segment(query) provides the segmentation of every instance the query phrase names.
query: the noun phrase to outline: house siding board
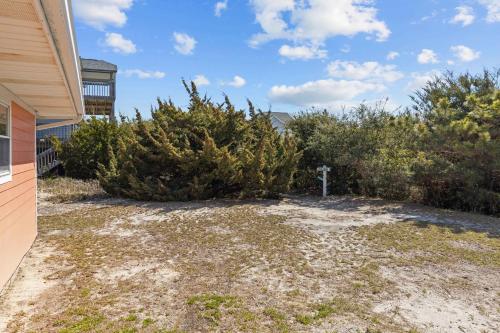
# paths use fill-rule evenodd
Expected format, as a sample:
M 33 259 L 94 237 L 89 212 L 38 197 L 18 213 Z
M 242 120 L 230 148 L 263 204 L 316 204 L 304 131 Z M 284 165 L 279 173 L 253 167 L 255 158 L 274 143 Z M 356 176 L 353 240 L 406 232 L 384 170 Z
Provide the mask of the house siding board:
M 13 175 L 13 181 L 0 185 L 0 195 L 1 195 L 8 192 L 13 188 L 18 186 L 23 183 L 30 180 L 33 180 L 33 168 L 32 164 L 23 164 L 25 165 L 20 165 L 19 168 L 13 168 L 14 172 L 19 171 Z
M 0 185 L 0 290 L 12 275 L 25 254 L 29 249 L 37 234 L 36 215 L 36 184 L 35 151 L 35 116 L 15 103 L 11 103 L 12 121 L 12 181 Z
M 8 203 L 11 202 L 16 202 L 17 198 L 26 193 L 31 193 L 31 189 L 36 186 L 35 181 L 35 180 L 30 177 L 30 178 L 24 181 L 19 183 L 18 186 L 13 187 L 9 191 L 5 191 L 0 193 L 0 207 L 2 207 Z

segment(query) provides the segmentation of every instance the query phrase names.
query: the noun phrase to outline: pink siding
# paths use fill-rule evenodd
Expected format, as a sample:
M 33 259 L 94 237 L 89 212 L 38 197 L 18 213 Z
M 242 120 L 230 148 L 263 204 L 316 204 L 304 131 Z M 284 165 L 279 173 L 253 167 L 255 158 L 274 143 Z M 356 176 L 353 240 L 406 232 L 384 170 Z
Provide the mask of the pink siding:
M 36 179 L 35 156 L 35 129 L 36 123 L 35 116 L 13 102 L 11 105 L 12 119 L 12 181 L 0 185 L 0 290 L 14 272 L 22 258 L 29 249 L 37 234 L 36 216 Z

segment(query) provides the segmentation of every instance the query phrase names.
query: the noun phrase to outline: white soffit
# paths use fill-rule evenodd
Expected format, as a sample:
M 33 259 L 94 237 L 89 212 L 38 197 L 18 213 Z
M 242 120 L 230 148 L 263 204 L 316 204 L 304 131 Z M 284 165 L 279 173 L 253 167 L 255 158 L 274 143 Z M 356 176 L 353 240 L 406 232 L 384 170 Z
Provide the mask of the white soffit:
M 35 110 L 38 118 L 80 119 L 84 112 L 78 53 L 74 38 L 70 6 L 67 0 L 0 0 L 0 83 L 18 97 Z

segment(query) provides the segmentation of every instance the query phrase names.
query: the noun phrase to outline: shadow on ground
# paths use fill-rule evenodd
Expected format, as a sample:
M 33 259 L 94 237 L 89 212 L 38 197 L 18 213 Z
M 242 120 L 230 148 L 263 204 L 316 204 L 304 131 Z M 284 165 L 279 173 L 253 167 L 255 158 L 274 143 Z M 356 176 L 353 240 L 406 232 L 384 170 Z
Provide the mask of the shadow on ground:
M 388 222 L 415 221 L 420 227 L 424 228 L 432 224 L 447 228 L 454 233 L 463 233 L 469 231 L 484 233 L 489 237 L 500 238 L 500 219 L 490 216 L 435 208 L 418 204 L 352 196 L 332 196 L 324 198 L 318 196 L 288 195 L 279 200 L 259 199 L 247 199 L 243 200 L 229 199 L 219 199 L 184 202 L 144 202 L 126 199 L 108 198 L 95 198 L 78 202 L 78 204 L 93 204 L 97 203 L 108 206 L 131 206 L 159 211 L 166 213 L 174 211 L 190 211 L 198 209 L 230 207 L 240 207 L 249 206 L 256 207 L 264 212 L 273 213 L 279 212 L 281 208 L 294 211 L 302 216 L 310 214 L 324 223 L 336 224 L 340 213 L 346 220 L 351 216 L 358 219 L 364 217 L 375 222 L 382 222 L 386 217 Z M 356 223 L 347 224 L 349 226 L 356 225 Z

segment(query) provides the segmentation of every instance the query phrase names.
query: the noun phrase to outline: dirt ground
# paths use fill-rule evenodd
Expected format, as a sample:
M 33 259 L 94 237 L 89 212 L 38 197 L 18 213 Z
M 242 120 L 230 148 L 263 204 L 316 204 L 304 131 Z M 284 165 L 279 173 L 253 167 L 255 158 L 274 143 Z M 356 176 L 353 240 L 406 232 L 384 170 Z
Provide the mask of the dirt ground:
M 185 203 L 149 203 L 103 198 L 64 202 L 50 200 L 52 194 L 45 192 L 39 195 L 39 235 L 13 281 L 0 295 L 0 332 L 317 332 L 498 332 L 500 327 L 500 220 L 492 217 L 441 210 L 415 205 L 346 197 L 288 197 L 282 200 L 239 201 L 221 200 Z

